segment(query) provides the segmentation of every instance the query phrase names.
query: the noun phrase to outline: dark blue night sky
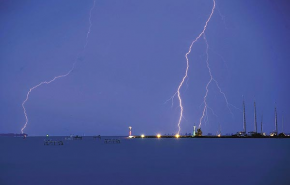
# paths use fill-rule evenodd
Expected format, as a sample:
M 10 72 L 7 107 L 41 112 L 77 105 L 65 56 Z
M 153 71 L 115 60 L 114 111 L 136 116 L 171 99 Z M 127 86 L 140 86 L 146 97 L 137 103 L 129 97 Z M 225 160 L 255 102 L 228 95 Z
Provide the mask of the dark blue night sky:
M 29 89 L 43 81 L 51 80 L 55 76 L 67 73 L 75 61 L 78 61 L 75 69 L 69 76 L 59 79 L 48 85 L 43 85 L 32 92 L 26 106 L 29 122 L 24 132 L 30 135 L 61 135 L 76 134 L 127 135 L 129 126 L 133 126 L 133 134 L 157 134 L 176 133 L 179 114 L 178 101 L 176 97 L 171 108 L 171 101 L 165 103 L 176 91 L 185 71 L 186 64 L 185 55 L 192 41 L 201 32 L 213 6 L 213 0 L 158 0 L 137 1 L 129 0 L 97 0 L 91 16 L 92 25 L 86 49 L 79 57 L 85 43 L 89 25 L 89 14 L 94 1 L 61 0 L 42 1 L 34 0 L 1 0 L 0 5 L 0 128 L 0 132 L 15 132 L 19 133 L 25 122 L 22 105 Z M 268 133 L 274 130 L 274 107 L 277 103 L 279 132 L 282 128 L 282 113 L 284 117 L 284 132 L 290 132 L 289 62 L 290 54 L 290 4 L 288 0 L 216 0 L 216 9 L 206 31 L 206 35 L 209 46 L 209 62 L 214 76 L 231 104 L 240 109 L 231 106 L 232 116 L 222 95 L 214 84 L 210 84 L 207 102 L 209 107 L 215 112 L 208 110 L 208 121 L 202 123 L 202 132 L 216 134 L 220 124 L 223 135 L 243 130 L 242 107 L 243 95 L 246 105 L 247 127 L 249 132 L 254 130 L 254 111 L 253 104 L 256 99 L 258 121 L 259 125 L 263 114 L 264 131 Z M 203 108 L 203 98 L 209 75 L 206 65 L 206 43 L 201 39 L 193 45 L 189 60 L 189 76 L 181 90 L 184 109 L 184 118 L 181 123 L 181 134 L 192 132 L 192 126 L 199 123 Z

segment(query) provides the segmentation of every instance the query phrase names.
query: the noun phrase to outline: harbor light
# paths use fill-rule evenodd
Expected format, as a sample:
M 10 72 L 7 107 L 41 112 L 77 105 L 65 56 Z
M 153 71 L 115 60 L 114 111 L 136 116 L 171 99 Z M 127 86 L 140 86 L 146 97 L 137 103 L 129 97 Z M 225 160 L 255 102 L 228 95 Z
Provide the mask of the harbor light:
M 143 134 L 142 133 L 141 138 L 144 138 L 146 136 Z
M 178 138 L 181 136 L 178 134 L 176 134 L 175 137 Z
M 161 135 L 159 134 L 157 134 L 157 138 L 161 138 Z
M 47 137 L 49 137 L 48 133 L 46 136 Z

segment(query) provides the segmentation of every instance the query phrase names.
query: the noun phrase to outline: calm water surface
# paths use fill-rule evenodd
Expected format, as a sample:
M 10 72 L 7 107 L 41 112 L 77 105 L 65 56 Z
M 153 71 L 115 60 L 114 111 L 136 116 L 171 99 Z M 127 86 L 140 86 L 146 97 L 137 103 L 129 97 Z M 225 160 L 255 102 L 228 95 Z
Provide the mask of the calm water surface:
M 63 146 L 48 146 L 44 145 L 44 141 L 45 137 L 29 137 L 25 139 L 20 138 L 0 137 L 0 185 L 63 185 L 67 184 L 72 185 L 104 185 L 116 184 L 161 185 L 180 184 L 185 183 L 190 184 L 209 185 L 213 184 L 217 185 L 221 184 L 250 185 L 265 185 L 269 184 L 290 185 L 290 139 L 200 139 L 196 138 L 192 139 L 134 139 L 120 138 L 121 144 L 108 144 L 104 143 L 105 138 L 99 139 L 94 139 L 91 137 L 85 137 L 81 140 L 66 141 L 63 137 L 50 137 L 50 139 L 65 141 Z M 118 138 L 116 137 L 105 137 L 108 138 Z

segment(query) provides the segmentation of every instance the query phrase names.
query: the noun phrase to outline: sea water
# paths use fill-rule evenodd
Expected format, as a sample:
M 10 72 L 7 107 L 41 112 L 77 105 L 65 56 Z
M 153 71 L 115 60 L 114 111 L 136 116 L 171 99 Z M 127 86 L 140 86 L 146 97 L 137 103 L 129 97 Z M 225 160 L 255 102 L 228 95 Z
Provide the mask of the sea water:
M 90 137 L 85 137 L 81 140 L 65 140 L 65 137 L 29 137 L 25 138 L 0 137 L 0 185 L 106 185 L 128 185 L 132 184 L 145 185 L 177 185 L 181 184 L 218 185 L 226 184 L 245 185 L 270 185 L 290 185 L 290 139 L 256 139 L 192 138 L 178 138 L 162 139 L 146 138 L 130 139 L 123 137 L 104 137 L 97 139 Z M 44 145 L 44 140 L 48 138 L 52 140 L 62 140 L 64 145 Z M 121 143 L 113 142 L 105 142 L 105 139 L 119 139 Z

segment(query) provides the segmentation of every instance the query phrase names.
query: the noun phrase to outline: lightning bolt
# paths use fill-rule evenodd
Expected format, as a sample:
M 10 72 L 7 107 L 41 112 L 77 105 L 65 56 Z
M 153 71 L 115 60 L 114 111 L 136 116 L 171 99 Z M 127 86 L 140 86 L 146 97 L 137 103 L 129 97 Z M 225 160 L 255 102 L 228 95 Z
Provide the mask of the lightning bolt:
M 206 51 L 206 62 L 210 77 L 210 79 L 207 84 L 206 87 L 206 92 L 204 98 L 204 103 L 203 101 L 204 106 L 201 118 L 200 119 L 199 128 L 201 127 L 201 123 L 205 116 L 206 116 L 207 112 L 207 107 L 208 107 L 206 99 L 208 95 L 209 90 L 208 89 L 208 88 L 210 84 L 213 80 L 213 79 L 210 67 L 209 68 L 208 57 L 209 59 L 208 51 L 208 47 L 209 49 L 208 44 L 205 36 L 204 34 L 204 39 L 205 41 L 207 46 Z
M 23 101 L 22 106 L 24 113 L 25 117 L 25 121 L 26 120 L 24 125 L 21 129 L 21 133 L 23 134 L 26 127 L 27 127 L 28 121 L 27 110 L 26 112 L 25 104 L 29 99 L 30 93 L 35 89 L 43 85 L 44 84 L 49 84 L 60 78 L 63 78 L 71 74 L 71 73 L 74 69 L 77 62 L 77 59 L 73 64 L 71 69 L 65 74 L 57 76 L 55 76 L 52 80 L 48 81 L 44 81 L 36 85 L 29 89 L 28 94 L 27 92 L 26 99 Z M 91 31 L 92 24 L 91 20 L 92 10 L 94 9 L 96 0 L 94 0 L 92 8 L 90 9 L 89 18 L 89 26 L 88 31 L 86 35 L 86 38 L 84 46 L 82 51 L 79 53 L 77 58 L 79 58 L 80 55 L 83 54 L 87 46 L 88 42 L 89 35 Z
M 225 67 L 226 66 L 228 72 L 229 70 L 228 66 L 223 56 L 218 53 L 209 47 L 209 51 L 210 50 L 221 58 L 224 63 Z M 226 104 L 240 111 L 241 112 L 243 112 L 243 110 L 237 107 L 232 104 L 227 102 L 229 104 Z
M 23 101 L 22 105 L 23 111 L 24 109 L 24 113 L 26 120 L 26 121 L 24 125 L 21 130 L 22 135 L 24 131 L 24 130 L 26 127 L 28 123 L 28 118 L 27 113 L 25 107 L 25 103 L 28 101 L 30 93 L 35 89 L 40 86 L 44 84 L 49 84 L 59 78 L 62 78 L 67 76 L 73 71 L 75 64 L 74 62 L 73 66 L 69 72 L 63 75 L 57 76 L 52 79 L 53 80 L 47 81 L 42 82 L 35 86 L 31 88 L 30 89 L 27 94 L 26 97 L 27 98 Z
M 86 40 L 85 44 L 83 48 L 83 53 L 86 48 L 88 43 L 88 41 L 89 35 L 91 31 L 92 23 L 91 19 L 92 13 L 93 8 L 94 10 L 96 0 L 94 0 L 92 8 L 90 9 L 89 18 L 89 26 L 88 31 L 86 36 Z
M 177 95 L 179 101 L 180 113 L 180 114 L 177 126 L 178 126 L 178 132 L 177 134 L 179 135 L 181 129 L 180 125 L 183 117 L 183 112 L 184 108 L 183 108 L 181 95 L 180 90 L 182 87 L 185 81 L 185 80 L 188 76 L 189 62 L 188 55 L 191 53 L 194 43 L 196 43 L 205 32 L 207 28 L 209 22 L 214 12 L 216 4 L 215 0 L 213 0 L 213 7 L 209 16 L 205 24 L 201 33 L 192 41 L 188 51 L 185 55 L 186 61 L 186 67 L 185 74 L 182 79 L 177 89 L 177 90 L 171 98 L 172 99 Z
M 209 46 L 206 37 L 205 33 L 203 36 L 203 37 L 205 41 L 206 45 L 206 63 L 208 70 L 210 78 L 206 86 L 206 92 L 204 98 L 204 103 L 203 101 L 204 106 L 201 118 L 200 117 L 199 127 L 200 129 L 202 122 L 202 121 L 207 115 L 207 109 L 209 108 L 207 102 L 207 98 L 209 90 L 208 88 L 211 83 L 214 82 L 216 86 L 219 90 L 219 91 L 223 96 L 227 105 L 228 108 L 231 114 L 233 115 L 232 110 L 231 112 L 230 106 L 232 106 L 238 109 L 238 108 L 233 105 L 229 103 L 225 93 L 224 93 L 219 85 L 218 81 L 213 77 L 211 69 L 209 63 L 209 53 L 208 55 Z M 207 121 L 208 117 L 206 120 Z

